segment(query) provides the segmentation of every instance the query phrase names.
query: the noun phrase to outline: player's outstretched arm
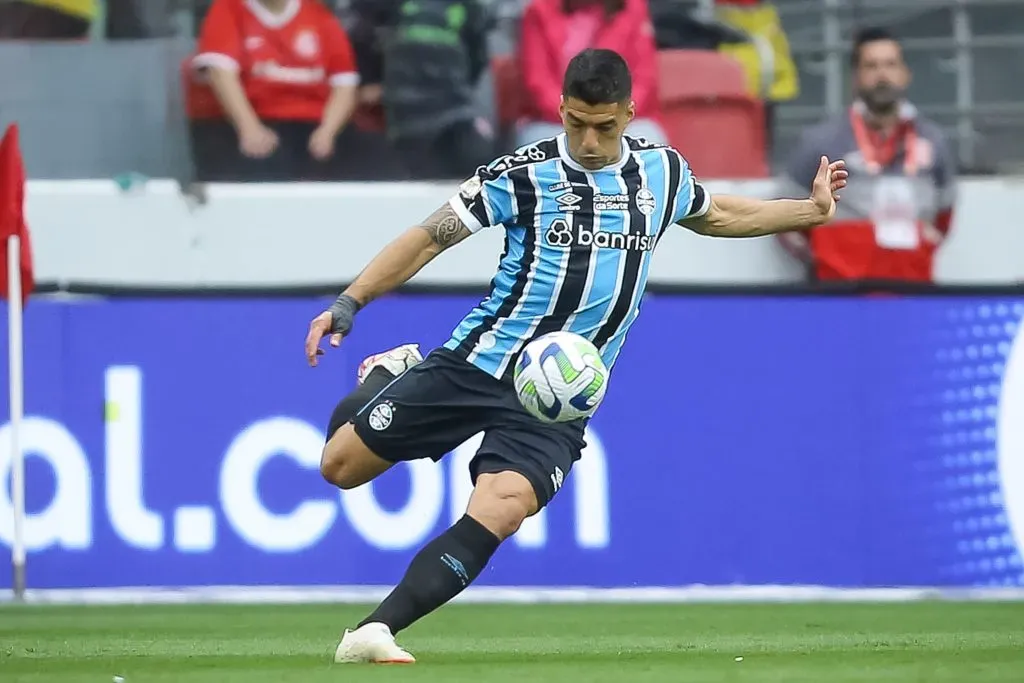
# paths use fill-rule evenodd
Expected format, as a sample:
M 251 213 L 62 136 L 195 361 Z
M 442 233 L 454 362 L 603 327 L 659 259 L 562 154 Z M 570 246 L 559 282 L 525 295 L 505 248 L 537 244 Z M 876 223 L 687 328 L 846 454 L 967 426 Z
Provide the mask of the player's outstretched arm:
M 323 312 L 311 322 L 305 345 L 307 360 L 311 366 L 317 365 L 317 357 L 323 353 L 318 344 L 324 336 L 330 335 L 330 344 L 336 347 L 350 330 L 355 314 L 369 302 L 397 288 L 406 282 L 441 252 L 466 238 L 471 232 L 454 211 L 450 204 L 446 203 L 420 224 L 408 229 L 387 245 L 364 269 L 328 310 Z
M 406 282 L 441 252 L 468 237 L 471 233 L 447 202 L 420 224 L 410 228 L 386 246 L 367 266 L 346 290 L 344 294 L 352 297 L 362 306 L 384 294 L 392 291 Z
M 803 200 L 782 199 L 778 200 L 760 200 L 736 196 L 718 195 L 712 196 L 709 210 L 700 217 L 683 219 L 681 225 L 701 234 L 720 237 L 756 237 L 791 231 L 811 229 L 826 223 L 835 215 L 839 192 L 846 186 L 847 174 L 844 161 L 831 162 L 823 155 L 813 185 L 811 196 Z

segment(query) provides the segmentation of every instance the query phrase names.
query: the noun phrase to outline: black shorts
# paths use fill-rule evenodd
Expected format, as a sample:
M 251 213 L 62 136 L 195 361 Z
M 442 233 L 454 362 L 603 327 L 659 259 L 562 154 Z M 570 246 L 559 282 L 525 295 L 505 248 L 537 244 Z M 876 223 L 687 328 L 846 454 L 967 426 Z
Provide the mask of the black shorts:
M 540 508 L 552 499 L 584 448 L 585 421 L 550 424 L 539 421 L 522 408 L 511 383 L 499 380 L 442 347 L 433 351 L 420 363 L 399 376 L 353 418 L 355 432 L 372 451 L 385 460 L 397 462 L 429 458 L 436 461 L 477 433 L 484 432 L 482 443 L 470 465 L 470 472 L 474 485 L 479 474 L 513 471 L 524 475 L 533 485 Z

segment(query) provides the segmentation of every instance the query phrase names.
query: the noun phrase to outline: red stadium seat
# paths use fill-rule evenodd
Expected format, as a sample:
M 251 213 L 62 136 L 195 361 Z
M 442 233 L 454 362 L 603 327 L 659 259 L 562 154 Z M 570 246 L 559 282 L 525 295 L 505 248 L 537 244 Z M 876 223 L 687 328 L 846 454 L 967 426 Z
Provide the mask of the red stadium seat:
M 749 95 L 741 65 L 731 58 L 713 51 L 683 50 L 659 51 L 659 87 L 664 126 L 671 143 L 683 153 L 698 176 L 709 178 L 763 178 L 769 175 L 765 144 L 765 123 L 762 103 Z

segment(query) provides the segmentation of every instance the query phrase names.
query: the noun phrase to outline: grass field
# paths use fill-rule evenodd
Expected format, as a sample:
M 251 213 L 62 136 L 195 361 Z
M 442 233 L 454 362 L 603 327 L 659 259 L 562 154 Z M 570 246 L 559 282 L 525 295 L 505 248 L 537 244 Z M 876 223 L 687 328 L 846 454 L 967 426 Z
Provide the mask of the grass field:
M 448 606 L 402 634 L 400 641 L 420 659 L 412 666 L 333 665 L 331 659 L 340 629 L 357 621 L 367 610 L 359 606 L 124 606 L 112 607 L 0 606 L 0 680 L 4 683 L 109 683 L 118 675 L 127 683 L 233 683 L 357 681 L 568 683 L 700 682 L 729 683 L 886 683 L 1019 683 L 1024 681 L 1024 603 L 966 603 L 934 602 L 890 604 L 768 604 Z

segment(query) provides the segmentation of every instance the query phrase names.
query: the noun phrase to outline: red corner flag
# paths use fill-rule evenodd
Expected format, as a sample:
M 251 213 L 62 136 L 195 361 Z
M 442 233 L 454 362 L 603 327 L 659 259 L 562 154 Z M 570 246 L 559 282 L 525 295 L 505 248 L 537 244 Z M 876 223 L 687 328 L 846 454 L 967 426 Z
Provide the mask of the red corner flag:
M 0 143 L 0 257 L 0 295 L 5 299 L 9 298 L 9 286 L 8 259 L 9 237 L 17 235 L 20 240 L 20 270 L 23 305 L 29 296 L 34 286 L 31 251 L 28 227 L 24 218 L 25 173 L 18 141 L 18 129 L 16 125 L 10 125 Z

